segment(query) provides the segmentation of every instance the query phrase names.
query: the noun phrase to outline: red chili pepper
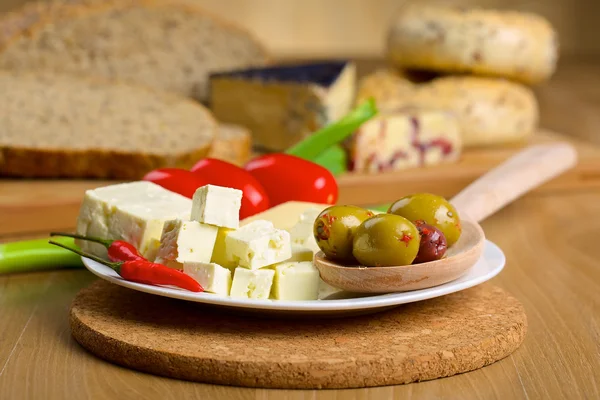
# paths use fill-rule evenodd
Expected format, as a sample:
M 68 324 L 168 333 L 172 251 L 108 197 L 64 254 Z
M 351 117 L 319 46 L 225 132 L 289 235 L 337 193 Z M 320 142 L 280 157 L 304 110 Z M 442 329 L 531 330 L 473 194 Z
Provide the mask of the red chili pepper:
M 279 153 L 274 153 L 258 157 L 248 162 L 244 168 L 262 184 L 268 195 L 272 207 L 288 201 L 302 201 L 329 204 L 335 204 L 338 197 L 338 187 L 334 176 L 326 169 L 314 163 L 295 156 Z
M 192 198 L 196 190 L 200 187 L 213 183 L 187 170 L 175 168 L 160 168 L 152 171 L 146 174 L 141 180 L 152 182 L 161 186 L 164 188 L 189 198 Z
M 108 258 L 112 261 L 127 261 L 140 259 L 144 260 L 144 258 L 133 245 L 127 242 L 119 240 L 111 240 L 92 237 L 69 233 L 53 232 L 49 236 L 62 236 L 95 242 L 105 246 L 108 250 Z
M 265 189 L 255 177 L 242 168 L 222 160 L 211 158 L 204 158 L 196 163 L 190 170 L 196 176 L 214 185 L 223 186 L 242 190 L 243 194 L 240 213 L 240 219 L 243 219 L 266 210 L 272 205 Z
M 49 241 L 50 244 L 57 245 L 73 252 L 83 257 L 89 258 L 95 261 L 111 268 L 117 272 L 120 276 L 129 281 L 153 285 L 169 285 L 174 286 L 194 292 L 200 292 L 204 291 L 203 287 L 194 279 L 190 276 L 180 271 L 165 266 L 160 264 L 150 262 L 144 258 L 118 262 L 108 262 L 91 254 L 74 249 L 57 242 Z

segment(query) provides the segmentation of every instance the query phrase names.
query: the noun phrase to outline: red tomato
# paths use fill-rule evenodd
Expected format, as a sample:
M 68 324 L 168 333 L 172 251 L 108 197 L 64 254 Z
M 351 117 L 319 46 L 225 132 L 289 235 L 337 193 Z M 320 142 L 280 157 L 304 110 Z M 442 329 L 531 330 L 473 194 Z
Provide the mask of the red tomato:
M 197 188 L 212 183 L 184 169 L 172 168 L 163 168 L 154 170 L 146 174 L 141 180 L 152 182 L 161 186 L 164 188 L 182 195 L 189 198 L 192 198 Z
M 338 187 L 334 176 L 324 167 L 295 156 L 279 153 L 274 153 L 255 158 L 246 164 L 245 169 L 258 179 L 265 189 L 269 197 L 272 207 L 288 201 L 302 201 L 329 204 L 335 204 L 338 197 Z
M 191 170 L 192 173 L 201 179 L 210 182 L 210 184 L 238 189 L 243 191 L 243 194 L 240 213 L 240 220 L 266 210 L 270 207 L 270 199 L 265 190 L 259 181 L 249 173 L 243 169 L 233 164 L 221 160 L 209 158 L 205 158 L 196 163 Z

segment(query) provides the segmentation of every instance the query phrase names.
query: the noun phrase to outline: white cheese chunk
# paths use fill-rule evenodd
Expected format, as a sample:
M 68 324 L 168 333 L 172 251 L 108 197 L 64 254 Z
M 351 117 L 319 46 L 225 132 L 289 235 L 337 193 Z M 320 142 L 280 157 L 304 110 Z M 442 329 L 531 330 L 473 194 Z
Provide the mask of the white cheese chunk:
M 213 253 L 211 258 L 211 262 L 218 264 L 226 268 L 233 268 L 237 267 L 237 263 L 234 259 L 229 257 L 226 248 L 226 244 L 225 239 L 228 234 L 235 230 L 227 228 L 219 227 Z
M 214 263 L 190 262 L 184 262 L 183 267 L 183 272 L 193 277 L 203 288 L 207 292 L 225 296 L 229 295 L 232 282 L 232 275 L 230 270 Z
M 272 290 L 272 297 L 279 300 L 317 300 L 319 293 L 320 276 L 317 269 L 312 262 L 284 262 L 274 266 L 275 274 Z
M 239 227 L 239 214 L 243 192 L 241 190 L 212 185 L 206 185 L 197 189 L 194 194 L 191 215 L 191 219 L 196 221 L 221 227 L 231 228 L 235 229 Z
M 132 244 L 145 256 L 152 259 L 156 250 L 156 241 L 160 238 L 165 221 L 173 219 L 189 219 L 192 203 L 190 199 L 165 189 L 158 185 L 151 182 L 139 181 L 130 183 L 117 184 L 86 191 L 77 221 L 77 234 L 92 236 L 115 240 L 123 240 Z M 101 257 L 106 257 L 106 248 L 101 245 L 87 241 L 76 240 L 77 245 L 83 250 Z
M 292 244 L 292 254 L 290 258 L 285 261 L 288 262 L 294 262 L 308 261 L 312 262 L 314 257 L 314 253 L 311 249 L 301 246 Z
M 300 221 L 290 229 L 290 236 L 292 244 L 302 246 L 308 248 L 315 253 L 320 251 L 313 233 L 314 219 L 313 222 L 304 221 Z
M 225 239 L 227 257 L 237 262 L 239 266 L 251 269 L 257 269 L 289 259 L 292 255 L 290 237 L 287 231 L 274 228 L 271 222 L 262 220 L 258 220 L 229 233 Z
M 184 262 L 193 262 L 206 263 L 210 262 L 213 252 L 218 231 L 217 227 L 212 225 L 204 224 L 194 221 L 171 220 L 164 224 L 163 231 L 160 239 L 161 243 L 155 261 L 181 270 Z
M 239 267 L 235 269 L 232 285 L 230 292 L 230 296 L 233 297 L 253 299 L 268 299 L 270 294 L 275 272 L 273 269 L 267 269 L 251 270 Z

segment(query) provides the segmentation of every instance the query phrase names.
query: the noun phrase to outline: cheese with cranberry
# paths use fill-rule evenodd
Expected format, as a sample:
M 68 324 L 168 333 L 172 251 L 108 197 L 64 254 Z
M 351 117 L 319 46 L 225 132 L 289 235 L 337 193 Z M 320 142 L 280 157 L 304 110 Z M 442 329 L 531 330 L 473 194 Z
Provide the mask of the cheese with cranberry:
M 406 108 L 395 112 L 387 112 L 365 123 L 353 136 L 350 142 L 351 169 L 356 172 L 374 173 L 447 163 L 456 161 L 460 156 L 462 149 L 461 136 L 458 123 L 453 114 L 444 111 L 413 108 Z

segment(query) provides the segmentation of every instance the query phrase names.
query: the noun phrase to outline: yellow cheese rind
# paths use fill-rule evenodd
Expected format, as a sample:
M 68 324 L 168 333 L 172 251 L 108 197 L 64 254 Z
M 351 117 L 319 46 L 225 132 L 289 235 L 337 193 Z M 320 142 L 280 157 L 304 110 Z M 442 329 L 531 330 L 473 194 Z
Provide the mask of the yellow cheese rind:
M 240 224 L 242 226 L 257 220 L 266 220 L 271 222 L 275 228 L 280 229 L 290 230 L 295 224 L 299 222 L 301 214 L 307 210 L 314 209 L 321 211 L 332 205 L 330 204 L 326 204 L 307 202 L 290 201 L 280 204 L 265 211 L 252 216 L 241 221 Z

